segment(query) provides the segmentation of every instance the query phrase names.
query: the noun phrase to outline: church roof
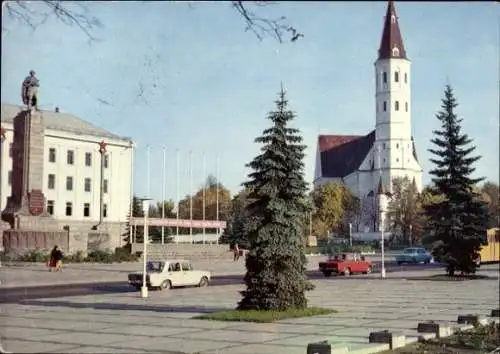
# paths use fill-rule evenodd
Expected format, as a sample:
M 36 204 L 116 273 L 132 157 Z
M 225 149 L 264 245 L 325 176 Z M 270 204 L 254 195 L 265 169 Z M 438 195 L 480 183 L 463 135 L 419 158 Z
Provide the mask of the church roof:
M 331 178 L 342 178 L 357 170 L 369 152 L 375 140 L 375 131 L 373 131 L 366 136 L 340 135 L 320 135 L 318 138 L 318 146 L 320 151 L 321 165 L 321 173 L 322 177 Z
M 378 59 L 387 59 L 394 58 L 407 59 L 407 57 L 399 25 L 398 19 L 393 1 L 389 1 L 385 18 L 383 31 L 380 45 L 378 55 Z
M 66 132 L 79 135 L 87 135 L 102 138 L 108 138 L 127 141 L 131 141 L 131 138 L 123 137 L 96 126 L 86 121 L 71 114 L 60 112 L 57 108 L 56 111 L 41 110 L 45 128 L 53 130 Z M 24 109 L 22 106 L 3 103 L 1 105 L 1 119 L 2 123 L 13 123 L 13 119 Z

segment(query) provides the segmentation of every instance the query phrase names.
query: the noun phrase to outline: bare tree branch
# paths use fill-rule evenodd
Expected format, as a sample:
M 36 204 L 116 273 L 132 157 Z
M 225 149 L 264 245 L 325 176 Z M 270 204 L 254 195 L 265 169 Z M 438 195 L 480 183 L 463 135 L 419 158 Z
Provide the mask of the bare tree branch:
M 72 26 L 75 25 L 92 41 L 97 40 L 97 38 L 93 36 L 92 32 L 95 28 L 104 26 L 97 17 L 90 14 L 88 10 L 84 4 L 80 2 L 53 0 L 43 0 L 35 3 L 21 0 L 13 0 L 4 2 L 4 6 L 10 18 L 16 21 L 26 24 L 34 30 L 40 25 L 44 23 L 48 18 L 53 17 L 66 25 Z M 6 29 L 2 26 L 2 30 Z
M 246 22 L 246 31 L 252 31 L 259 40 L 261 40 L 266 36 L 270 36 L 282 43 L 286 35 L 290 35 L 290 41 L 294 42 L 299 38 L 304 36 L 303 34 L 298 32 L 295 28 L 287 24 L 286 23 L 286 17 L 282 16 L 276 19 L 272 19 L 260 16 L 247 7 L 248 2 L 244 3 L 243 1 L 232 1 L 232 6 Z M 253 4 L 260 7 L 267 6 L 276 2 L 254 1 Z

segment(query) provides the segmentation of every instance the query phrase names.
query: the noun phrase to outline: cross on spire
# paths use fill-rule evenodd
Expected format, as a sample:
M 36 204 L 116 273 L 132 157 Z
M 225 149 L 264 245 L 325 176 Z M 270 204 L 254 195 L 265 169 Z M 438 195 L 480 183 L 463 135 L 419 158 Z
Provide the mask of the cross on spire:
M 398 17 L 395 10 L 394 1 L 389 1 L 385 18 L 383 31 L 380 45 L 378 53 L 378 59 L 390 59 L 392 58 L 407 59 L 406 53 L 403 42 L 402 36 L 400 30 L 398 21 Z

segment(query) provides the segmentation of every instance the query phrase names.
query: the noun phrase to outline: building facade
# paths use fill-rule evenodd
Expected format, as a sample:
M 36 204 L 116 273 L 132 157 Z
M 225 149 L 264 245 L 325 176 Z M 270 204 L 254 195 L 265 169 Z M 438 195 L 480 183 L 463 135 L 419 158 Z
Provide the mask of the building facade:
M 126 223 L 130 208 L 133 166 L 133 143 L 130 138 L 122 137 L 95 126 L 73 115 L 60 112 L 57 108 L 53 111 L 42 111 L 45 131 L 44 139 L 43 184 L 47 210 L 56 220 L 69 225 L 98 223 L 100 218 L 101 165 L 100 142 L 105 141 L 107 151 L 104 155 L 103 184 L 103 219 L 105 223 Z M 2 139 L 0 155 L 0 170 L 1 174 L 0 189 L 0 205 L 2 211 L 6 208 L 7 198 L 11 195 L 12 173 L 13 118 L 24 108 L 17 105 L 1 104 L 1 119 Z
M 365 136 L 347 135 L 320 135 L 318 139 L 314 185 L 315 187 L 328 182 L 341 182 L 352 191 L 367 207 L 363 209 L 378 208 L 377 195 L 378 191 L 384 191 L 384 198 L 389 198 L 394 178 L 407 177 L 416 184 L 418 190 L 422 190 L 422 169 L 418 161 L 415 144 L 412 134 L 411 111 L 411 63 L 407 56 L 399 26 L 398 19 L 393 1 L 389 0 L 377 59 L 375 63 L 375 129 Z M 356 226 L 357 232 L 375 232 L 381 230 L 375 219 L 381 210 L 373 210 L 365 215 Z

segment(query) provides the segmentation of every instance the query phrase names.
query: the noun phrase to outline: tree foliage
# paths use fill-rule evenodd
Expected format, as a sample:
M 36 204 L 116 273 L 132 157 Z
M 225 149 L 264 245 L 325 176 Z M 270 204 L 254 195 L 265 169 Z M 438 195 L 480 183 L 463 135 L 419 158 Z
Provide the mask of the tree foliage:
M 315 212 L 313 216 L 313 234 L 319 237 L 326 237 L 330 231 L 338 233 L 345 229 L 345 225 L 349 223 L 354 215 L 358 212 L 359 206 L 359 201 L 343 184 L 330 182 L 315 188 L 312 194 L 313 204 L 314 202 Z
M 412 244 L 422 236 L 422 221 L 423 209 L 422 211 L 418 190 L 415 181 L 410 181 L 407 176 L 394 178 L 392 184 L 392 196 L 389 202 L 387 210 L 387 215 L 389 222 L 391 231 L 400 235 L 405 244 Z
M 227 220 L 227 227 L 221 237 L 221 242 L 232 244 L 230 245 L 238 244 L 239 248 L 244 249 L 248 249 L 250 245 L 247 232 L 248 214 L 246 208 L 249 202 L 248 197 L 249 192 L 244 189 L 237 194 L 232 198 L 228 217 Z
M 428 150 L 436 157 L 430 160 L 436 167 L 428 173 L 433 176 L 432 180 L 438 192 L 443 195 L 444 199 L 437 203 L 427 206 L 426 210 L 430 227 L 435 231 L 435 235 L 438 242 L 434 250 L 435 257 L 447 263 L 447 273 L 452 276 L 456 270 L 465 273 L 473 273 L 476 269 L 475 260 L 478 256 L 486 230 L 487 216 L 484 203 L 480 199 L 474 189 L 477 184 L 484 179 L 471 177 L 475 170 L 473 164 L 479 160 L 481 156 L 472 156 L 475 149 L 471 144 L 472 140 L 461 131 L 461 120 L 454 111 L 458 104 L 454 96 L 452 88 L 447 84 L 442 102 L 442 109 L 436 116 L 441 124 L 441 129 L 434 131 L 435 136 L 431 141 L 436 147 Z
M 205 196 L 205 220 L 217 220 L 217 192 L 219 195 L 219 211 L 218 215 L 219 220 L 224 221 L 228 218 L 231 205 L 231 196 L 230 192 L 222 183 L 218 182 L 214 176 L 209 175 L 205 183 L 199 188 L 197 192 L 193 194 L 192 207 L 192 214 L 193 220 L 203 220 L 203 201 Z M 179 202 L 179 217 L 182 219 L 190 219 L 190 212 L 191 196 L 189 194 Z M 189 234 L 190 230 L 187 228 L 178 230 L 180 234 Z M 195 229 L 192 233 L 199 233 L 200 229 Z M 214 230 L 208 230 L 211 232 L 217 232 Z
M 244 279 L 247 289 L 241 292 L 242 298 L 238 305 L 239 310 L 282 310 L 307 307 L 306 291 L 313 288 L 306 275 L 306 261 L 304 245 L 304 216 L 309 210 L 306 200 L 307 184 L 304 179 L 304 151 L 306 147 L 302 143 L 302 137 L 298 129 L 292 128 L 288 125 L 296 116 L 289 109 L 283 88 L 276 103 L 276 110 L 270 112 L 268 118 L 272 123 L 255 142 L 262 145 L 260 154 L 247 165 L 251 171 L 244 186 L 250 190 L 249 199 L 246 210 L 248 216 L 247 233 L 250 247 L 246 257 L 246 273 Z

